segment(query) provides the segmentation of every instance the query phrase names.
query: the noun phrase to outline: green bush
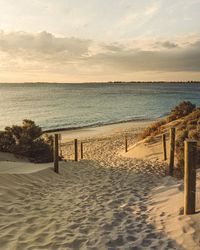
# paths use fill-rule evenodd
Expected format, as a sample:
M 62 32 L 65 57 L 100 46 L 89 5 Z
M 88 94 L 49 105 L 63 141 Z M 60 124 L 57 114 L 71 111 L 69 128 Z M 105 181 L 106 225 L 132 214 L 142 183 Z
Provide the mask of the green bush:
M 13 153 L 21 156 L 29 158 L 32 162 L 49 162 L 53 161 L 53 138 L 47 135 L 43 135 L 42 129 L 38 126 L 33 121 L 25 119 L 22 123 L 22 126 L 17 126 L 15 125 L 11 127 L 6 127 L 4 132 L 0 133 L 0 151 Z

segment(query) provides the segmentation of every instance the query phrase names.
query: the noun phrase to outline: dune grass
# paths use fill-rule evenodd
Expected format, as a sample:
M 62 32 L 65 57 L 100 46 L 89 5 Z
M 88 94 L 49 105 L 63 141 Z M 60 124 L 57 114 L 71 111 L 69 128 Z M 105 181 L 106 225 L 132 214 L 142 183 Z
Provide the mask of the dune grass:
M 192 139 L 197 140 L 200 144 L 200 107 L 196 107 L 195 105 L 190 102 L 182 102 L 172 110 L 168 116 L 154 123 L 145 129 L 139 136 L 140 139 L 145 139 L 150 142 L 155 136 L 163 133 L 169 130 L 170 127 L 175 126 L 176 128 L 176 148 L 177 166 L 177 170 L 178 175 L 183 176 L 184 154 L 184 140 L 188 139 Z M 198 164 L 200 164 L 200 150 L 198 147 Z

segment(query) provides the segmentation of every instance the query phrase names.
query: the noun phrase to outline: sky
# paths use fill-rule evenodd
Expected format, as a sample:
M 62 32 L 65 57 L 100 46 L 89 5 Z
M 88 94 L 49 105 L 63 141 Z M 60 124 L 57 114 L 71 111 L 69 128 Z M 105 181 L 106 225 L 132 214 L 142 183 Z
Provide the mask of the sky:
M 30 0 L 0 0 L 0 82 L 75 82 L 128 81 L 177 81 L 200 80 L 200 24 L 199 20 L 200 6 L 200 0 L 105 0 Z

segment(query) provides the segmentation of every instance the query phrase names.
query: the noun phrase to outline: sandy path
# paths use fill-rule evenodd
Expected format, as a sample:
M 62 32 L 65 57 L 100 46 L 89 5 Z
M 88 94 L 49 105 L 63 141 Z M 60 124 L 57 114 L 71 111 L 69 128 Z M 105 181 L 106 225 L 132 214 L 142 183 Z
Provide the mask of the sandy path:
M 86 159 L 80 163 L 61 163 L 61 175 L 55 175 L 51 169 L 46 169 L 34 174 L 9 175 L 5 174 L 0 176 L 5 185 L 1 186 L 2 193 L 0 197 L 0 249 L 4 250 L 59 249 L 124 249 L 182 249 L 168 236 L 163 233 L 163 228 L 155 229 L 149 208 L 150 194 L 151 189 L 159 184 L 159 176 L 163 175 L 164 170 L 158 165 L 137 160 L 122 158 L 117 157 L 117 149 L 123 148 L 123 139 L 120 135 L 113 137 L 90 141 L 85 148 L 85 155 Z M 9 178 L 10 183 L 6 188 L 6 182 Z M 9 190 L 9 185 L 13 186 L 13 191 Z

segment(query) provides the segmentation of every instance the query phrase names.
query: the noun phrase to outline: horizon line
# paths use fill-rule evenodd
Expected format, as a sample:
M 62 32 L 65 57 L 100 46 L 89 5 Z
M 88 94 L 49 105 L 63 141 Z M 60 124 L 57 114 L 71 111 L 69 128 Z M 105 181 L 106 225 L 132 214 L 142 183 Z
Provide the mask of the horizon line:
M 39 81 L 33 82 L 32 81 L 28 82 L 0 82 L 0 84 L 86 84 L 99 83 L 99 84 L 106 83 L 104 84 L 113 83 L 113 84 L 120 83 L 200 83 L 200 80 L 184 80 L 176 81 L 178 80 L 162 81 L 151 81 L 119 81 L 115 80 L 117 81 L 103 81 L 79 82 L 52 82 L 46 81 L 48 82 L 43 81 Z

